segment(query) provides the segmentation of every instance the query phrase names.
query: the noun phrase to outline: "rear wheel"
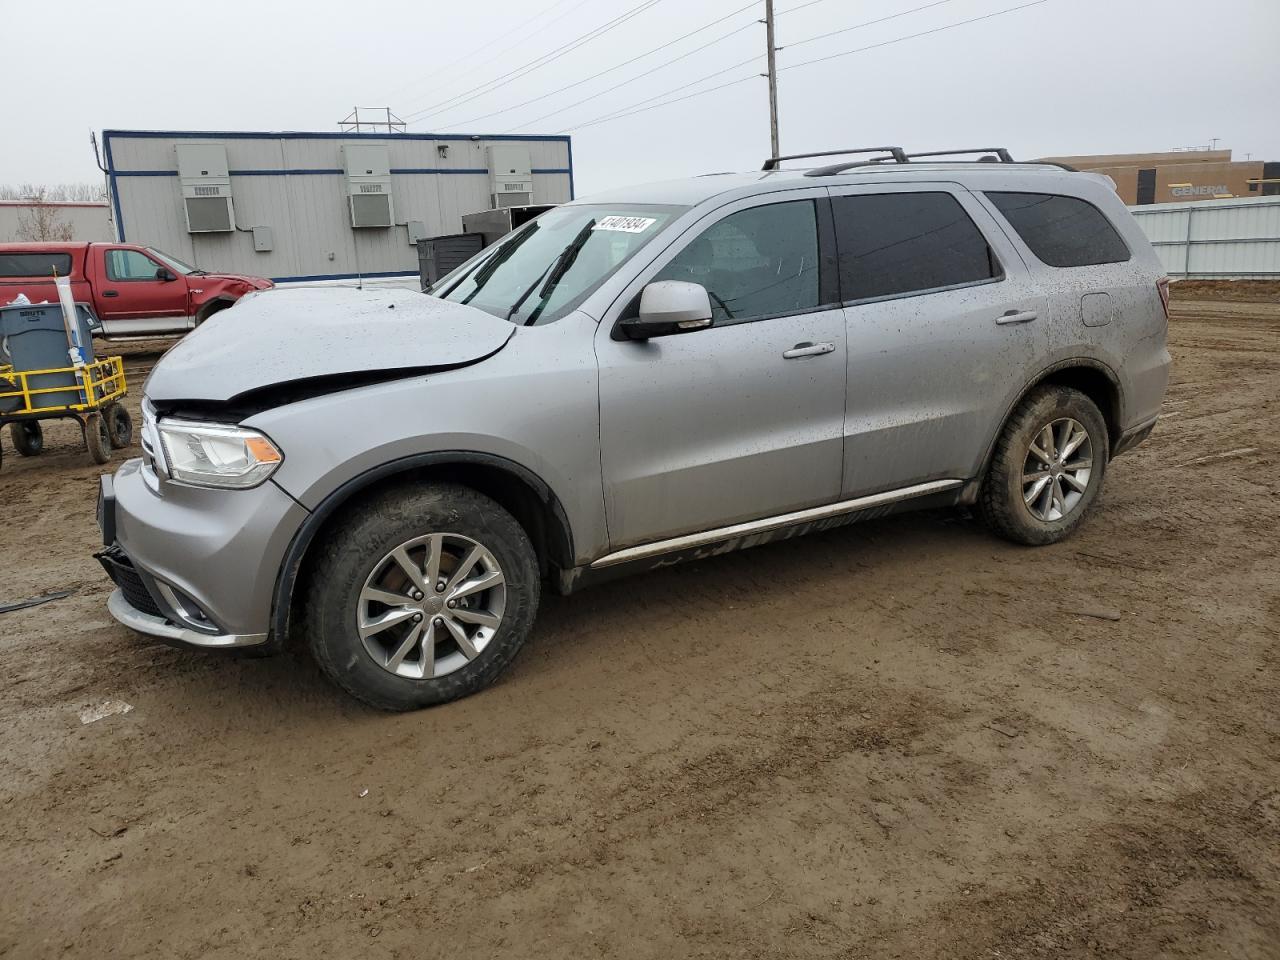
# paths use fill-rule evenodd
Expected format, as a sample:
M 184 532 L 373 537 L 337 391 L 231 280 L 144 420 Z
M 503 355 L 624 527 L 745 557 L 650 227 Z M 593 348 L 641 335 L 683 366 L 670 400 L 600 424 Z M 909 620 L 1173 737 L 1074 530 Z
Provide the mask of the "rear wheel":
M 115 449 L 123 449 L 129 446 L 133 438 L 133 424 L 130 414 L 123 404 L 118 401 L 113 401 L 105 407 L 102 413 L 107 425 L 111 447 Z
M 1001 434 L 979 497 L 980 510 L 989 527 L 1002 537 L 1025 545 L 1045 545 L 1067 538 L 1080 525 L 1100 491 L 1108 461 L 1109 439 L 1105 420 L 1095 403 L 1082 393 L 1071 388 L 1050 386 L 1037 389 L 1018 406 Z
M 536 613 L 540 588 L 537 560 L 526 532 L 504 508 L 470 488 L 444 483 L 385 491 L 353 511 L 322 543 L 307 594 L 307 625 L 313 654 L 326 675 L 353 696 L 381 710 L 407 710 L 450 701 L 484 688 L 507 666 L 524 643 Z
M 29 457 L 39 455 L 43 449 L 43 435 L 41 425 L 36 420 L 14 422 L 10 426 L 10 435 L 14 447 L 20 455 Z
M 101 412 L 95 412 L 86 416 L 83 424 L 86 446 L 91 457 L 95 463 L 102 464 L 109 462 L 111 455 L 111 440 L 107 424 Z

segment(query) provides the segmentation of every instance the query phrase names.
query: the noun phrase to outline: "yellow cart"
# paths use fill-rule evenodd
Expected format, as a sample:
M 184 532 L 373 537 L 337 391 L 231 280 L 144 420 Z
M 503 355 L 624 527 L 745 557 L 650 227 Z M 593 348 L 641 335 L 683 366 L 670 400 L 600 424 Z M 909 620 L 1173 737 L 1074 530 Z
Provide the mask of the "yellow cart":
M 15 370 L 12 365 L 0 365 L 0 425 L 9 424 L 12 442 L 19 453 L 25 456 L 35 456 L 43 450 L 43 435 L 39 421 L 49 419 L 75 419 L 81 426 L 88 451 L 96 463 L 108 463 L 112 450 L 126 447 L 132 442 L 133 426 L 129 412 L 120 401 L 128 392 L 122 357 L 113 356 L 76 366 L 31 370 Z

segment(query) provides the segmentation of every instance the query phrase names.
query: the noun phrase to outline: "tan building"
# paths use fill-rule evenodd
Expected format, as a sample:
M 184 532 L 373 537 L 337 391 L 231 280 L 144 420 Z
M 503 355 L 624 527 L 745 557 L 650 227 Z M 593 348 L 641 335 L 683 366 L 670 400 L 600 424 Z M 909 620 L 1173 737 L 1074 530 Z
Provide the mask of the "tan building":
M 1159 153 L 1048 157 L 1044 159 L 1069 165 L 1077 169 L 1107 174 L 1115 181 L 1118 193 L 1127 205 L 1134 205 L 1243 197 L 1280 195 L 1280 163 L 1257 161 L 1233 161 L 1231 150 L 1178 151 Z
M 0 242 L 42 240 L 109 241 L 115 238 L 106 201 L 97 202 L 63 201 L 40 201 L 28 200 L 0 200 Z

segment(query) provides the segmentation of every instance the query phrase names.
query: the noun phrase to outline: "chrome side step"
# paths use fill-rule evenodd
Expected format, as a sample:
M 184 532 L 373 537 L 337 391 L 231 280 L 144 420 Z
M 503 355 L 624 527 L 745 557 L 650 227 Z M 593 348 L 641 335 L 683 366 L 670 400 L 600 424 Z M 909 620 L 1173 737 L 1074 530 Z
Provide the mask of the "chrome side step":
M 674 552 L 833 517 L 961 487 L 965 481 L 957 480 L 938 480 L 822 506 L 719 528 L 633 547 L 605 555 L 590 564 L 591 569 L 597 569 Z

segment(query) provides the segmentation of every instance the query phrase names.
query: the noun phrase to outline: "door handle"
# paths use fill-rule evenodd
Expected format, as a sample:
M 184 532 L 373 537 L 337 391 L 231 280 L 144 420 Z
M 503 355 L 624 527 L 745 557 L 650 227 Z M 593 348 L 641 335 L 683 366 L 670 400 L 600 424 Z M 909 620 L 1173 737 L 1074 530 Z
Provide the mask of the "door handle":
M 786 359 L 792 359 L 823 355 L 832 352 L 836 349 L 834 343 L 828 342 L 815 343 L 811 342 L 802 342 L 783 352 L 782 356 Z
M 1010 324 L 1019 324 L 1033 321 L 1038 318 L 1038 313 L 1034 310 L 1020 311 L 1014 310 L 1010 310 L 996 319 L 996 323 L 1001 325 Z
M 101 295 L 104 297 L 118 297 L 118 291 L 114 290 L 104 290 Z

